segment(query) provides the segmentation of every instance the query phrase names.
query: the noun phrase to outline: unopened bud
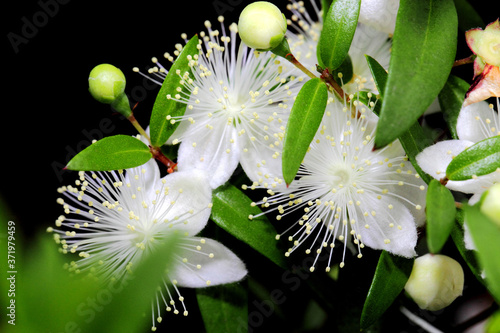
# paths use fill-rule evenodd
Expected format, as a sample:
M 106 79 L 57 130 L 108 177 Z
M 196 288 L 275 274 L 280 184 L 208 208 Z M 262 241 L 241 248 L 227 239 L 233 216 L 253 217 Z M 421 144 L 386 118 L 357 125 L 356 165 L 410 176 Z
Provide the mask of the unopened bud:
M 484 197 L 482 201 L 480 210 L 484 214 L 489 217 L 489 218 L 500 226 L 500 183 L 496 183 L 496 184 L 489 188 L 488 192 L 485 192 Z
M 125 76 L 121 70 L 114 66 L 109 64 L 102 64 L 93 68 L 89 75 L 88 82 L 89 80 L 89 90 L 92 96 L 98 101 L 102 103 L 109 104 L 113 103 L 118 97 L 124 93 L 126 82 Z
M 425 310 L 436 311 L 444 308 L 452 303 L 457 297 L 462 295 L 464 284 L 464 273 L 460 264 L 455 260 L 445 255 L 433 254 L 427 254 L 416 259 L 410 276 L 404 289 L 420 308 Z
M 115 110 L 128 117 L 132 114 L 127 97 L 124 92 L 126 83 L 125 77 L 122 71 L 113 65 L 107 64 L 100 64 L 93 68 L 89 75 L 88 81 L 89 83 L 89 91 L 94 98 L 101 103 L 110 104 Z
M 264 1 L 258 1 L 248 5 L 240 14 L 238 25 L 238 30 L 241 40 L 248 46 L 260 51 L 268 51 L 278 46 L 282 41 L 287 30 L 287 24 L 285 16 L 281 12 L 274 4 Z

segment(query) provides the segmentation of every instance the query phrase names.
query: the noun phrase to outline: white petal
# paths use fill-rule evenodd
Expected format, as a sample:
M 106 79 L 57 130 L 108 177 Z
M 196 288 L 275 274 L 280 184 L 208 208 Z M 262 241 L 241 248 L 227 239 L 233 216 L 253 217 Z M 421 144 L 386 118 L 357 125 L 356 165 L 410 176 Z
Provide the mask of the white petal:
M 239 281 L 245 277 L 247 273 L 244 263 L 229 249 L 217 241 L 209 239 L 195 238 L 191 239 L 197 239 L 201 248 L 200 252 L 190 251 L 181 254 L 188 262 L 178 264 L 169 276 L 173 279 L 177 280 L 179 286 L 194 288 L 198 288 L 235 282 Z
M 376 29 L 387 33 L 388 34 L 393 34 L 395 26 L 397 13 L 399 6 L 399 0 L 362 0 L 359 16 L 359 22 L 360 22 Z
M 158 224 L 167 220 L 167 223 L 172 223 L 172 229 L 185 231 L 191 236 L 195 235 L 202 230 L 208 221 L 211 211 L 212 190 L 209 185 L 209 178 L 206 172 L 199 170 L 188 170 L 175 172 L 164 177 L 160 194 L 168 188 L 168 196 L 161 196 L 156 204 L 154 212 L 154 218 L 158 220 Z
M 483 101 L 483 102 L 474 103 L 462 108 L 457 119 L 457 126 L 456 128 L 458 136 L 461 140 L 467 140 L 475 143 L 487 138 L 495 134 L 489 128 L 485 126 L 487 118 L 493 121 L 499 116 L 491 109 L 490 109 L 487 102 Z M 496 131 L 500 130 L 497 127 Z
M 230 178 L 237 166 L 240 158 L 240 153 L 237 142 L 238 137 L 235 128 L 231 125 L 219 122 L 215 122 L 214 128 L 205 130 L 211 132 L 202 138 L 199 135 L 201 131 L 193 131 L 195 135 L 186 136 L 180 145 L 178 153 L 178 171 L 194 169 L 203 170 L 210 174 L 209 185 L 214 189 L 225 183 Z
M 379 249 L 388 251 L 394 254 L 410 258 L 416 255 L 415 248 L 417 240 L 417 231 L 413 216 L 407 208 L 403 204 L 396 200 L 384 197 L 378 201 L 379 207 L 371 207 L 377 212 L 376 216 L 367 217 L 364 221 L 368 224 L 368 228 L 361 226 L 357 230 L 362 236 L 361 240 L 365 245 L 374 249 Z M 388 209 L 390 204 L 393 209 Z
M 476 247 L 473 241 L 472 236 L 470 233 L 470 231 L 466 222 L 464 224 L 464 244 L 466 249 L 471 250 L 476 250 Z
M 246 174 L 251 181 L 266 185 L 266 187 L 280 188 L 280 185 L 286 186 L 283 180 L 282 171 L 281 149 L 272 149 L 258 142 L 252 142 L 247 137 L 244 141 L 242 137 L 239 143 L 243 146 L 239 148 L 242 151 L 240 159 L 240 163 Z
M 142 181 L 142 185 L 147 189 L 152 189 L 159 180 L 160 178 L 160 173 L 158 165 L 155 159 L 150 159 L 149 161 L 142 165 L 135 168 L 127 169 L 125 176 L 125 182 L 130 183 L 132 177 L 139 177 Z
M 423 170 L 431 176 L 438 180 L 445 177 L 447 168 L 453 157 L 457 155 L 467 148 L 474 144 L 473 142 L 466 140 L 448 140 L 446 141 L 442 141 L 424 149 L 421 153 L 416 156 L 417 162 Z M 474 179 L 462 181 L 449 181 L 446 186 L 449 189 L 466 193 L 473 193 L 481 191 L 484 186 L 491 186 L 491 176 L 487 175 Z

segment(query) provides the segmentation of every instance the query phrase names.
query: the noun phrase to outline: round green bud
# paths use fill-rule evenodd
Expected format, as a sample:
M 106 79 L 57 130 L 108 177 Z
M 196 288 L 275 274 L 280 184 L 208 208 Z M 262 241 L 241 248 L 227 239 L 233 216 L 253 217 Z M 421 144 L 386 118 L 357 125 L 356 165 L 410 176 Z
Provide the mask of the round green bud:
M 489 190 L 485 193 L 482 201 L 480 210 L 483 213 L 500 226 L 500 183 L 496 183 L 496 184 L 489 188 Z
M 89 91 L 94 98 L 101 103 L 110 104 L 114 102 L 117 98 L 121 97 L 124 93 L 126 82 L 125 76 L 121 70 L 114 66 L 109 64 L 100 64 L 92 69 L 89 75 L 88 82 L 89 80 Z
M 257 1 L 246 6 L 240 15 L 238 25 L 238 30 L 241 40 L 248 46 L 260 51 L 266 51 L 271 50 L 279 45 L 282 41 L 287 30 L 287 23 L 286 19 L 277 6 L 269 2 L 263 1 Z
M 445 255 L 433 254 L 427 254 L 416 259 L 410 276 L 404 289 L 420 308 L 425 310 L 436 311 L 444 308 L 452 303 L 457 297 L 462 295 L 464 284 L 464 273 L 460 264 L 455 260 Z

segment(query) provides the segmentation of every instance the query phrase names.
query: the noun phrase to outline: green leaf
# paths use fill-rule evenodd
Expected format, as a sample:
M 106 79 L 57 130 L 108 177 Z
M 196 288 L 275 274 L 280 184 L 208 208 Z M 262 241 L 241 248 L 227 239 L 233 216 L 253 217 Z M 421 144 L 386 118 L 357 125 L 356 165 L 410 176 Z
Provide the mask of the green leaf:
M 404 288 L 412 270 L 414 260 L 405 258 L 399 256 L 395 256 L 383 250 L 380 256 L 378 264 L 367 296 L 363 307 L 360 325 L 362 330 L 367 328 L 378 320 L 394 301 Z
M 298 94 L 294 103 L 287 123 L 283 146 L 282 161 L 283 176 L 286 183 L 289 184 L 293 181 L 307 150 L 319 127 L 326 107 L 328 96 L 328 90 L 324 82 L 317 77 L 306 82 Z
M 318 46 L 319 50 L 319 60 L 322 67 L 326 67 L 332 70 L 337 69 L 344 61 L 348 53 L 357 25 L 360 7 L 360 0 L 334 0 L 330 6 L 324 22 L 320 37 Z
M 388 75 L 386 70 L 372 57 L 368 55 L 365 55 L 370 70 L 378 91 L 379 91 L 380 97 L 383 98 L 383 95 L 387 80 Z
M 450 75 L 447 81 L 438 96 L 440 107 L 449 130 L 453 139 L 459 139 L 456 129 L 457 121 L 464 99 L 465 95 L 471 85 L 460 78 L 453 75 Z
M 485 333 L 493 333 L 500 332 L 500 312 L 498 309 L 488 320 L 486 324 L 485 331 Z
M 471 271 L 479 282 L 484 283 L 484 281 L 481 275 L 481 268 L 480 268 L 476 257 L 473 251 L 465 248 L 464 237 L 464 230 L 463 226 L 464 222 L 464 213 L 462 209 L 457 209 L 456 220 L 453 227 L 451 231 L 451 236 L 455 245 L 459 251 L 462 257 L 469 267 Z
M 275 229 L 264 215 L 249 220 L 250 215 L 256 216 L 262 213 L 260 209 L 252 206 L 252 200 L 237 188 L 232 185 L 227 185 L 218 188 L 214 193 L 211 219 L 220 227 L 238 239 L 244 242 L 282 268 L 286 267 L 284 254 L 277 248 L 276 233 Z
M 163 286 L 165 271 L 171 269 L 174 264 L 180 246 L 177 234 L 173 234 L 161 240 L 153 253 L 148 253 L 136 267 L 132 267 L 132 273 L 125 276 L 127 279 L 121 283 L 111 283 L 103 289 L 97 292 L 93 297 L 98 300 L 99 294 L 109 293 L 110 299 L 106 299 L 106 304 L 101 304 L 102 311 L 96 312 L 93 320 L 87 320 L 82 323 L 82 332 L 138 332 L 144 329 L 148 323 L 151 325 L 151 302 L 155 300 L 155 296 L 159 286 Z M 119 318 L 119 320 L 110 320 L 110 318 Z M 145 316 L 141 315 L 144 313 L 148 314 Z
M 340 85 L 341 85 L 343 81 L 345 83 L 350 82 L 352 78 L 354 73 L 353 70 L 353 66 L 351 58 L 348 54 L 340 66 L 334 70 L 331 73 L 335 81 Z M 339 76 L 339 73 L 343 74 L 342 75 L 342 80 Z
M 198 303 L 202 316 L 206 333 L 221 332 L 247 332 L 248 326 L 248 298 L 246 289 L 239 283 L 234 283 L 206 288 L 198 288 L 196 291 Z
M 399 136 L 399 140 L 413 166 L 422 179 L 428 184 L 433 178 L 424 172 L 418 164 L 415 158 L 421 151 L 432 143 L 432 142 L 425 134 L 422 128 L 418 122 L 413 123 L 409 129 Z M 378 91 L 381 92 L 382 97 L 387 81 L 388 75 L 384 68 L 374 59 L 370 56 L 366 56 L 368 64 Z M 373 111 L 373 112 L 380 116 L 380 111 L 383 104 L 383 99 L 377 102 Z M 361 101 L 367 106 L 366 102 Z
M 498 260 L 497 254 L 500 253 L 500 226 L 495 223 L 482 213 L 477 205 L 473 206 L 465 206 L 465 219 L 477 251 L 476 252 L 479 262 L 484 271 L 486 277 L 485 281 L 488 288 L 497 303 L 500 303 L 500 266 Z
M 147 162 L 153 157 L 148 146 L 138 139 L 134 137 L 125 135 L 117 135 L 104 138 L 92 144 L 70 160 L 66 168 L 70 170 L 83 171 L 107 171 L 131 168 L 139 166 Z
M 437 180 L 433 179 L 429 184 L 426 199 L 427 235 L 427 243 L 431 253 L 439 253 L 447 240 L 455 221 L 456 210 L 454 197 L 450 191 Z
M 496 136 L 494 137 L 488 138 L 476 143 L 463 151 L 454 158 L 447 167 L 446 175 L 449 180 L 466 180 L 478 176 L 489 174 L 500 168 L 500 136 Z
M 384 98 L 379 121 L 377 125 L 375 140 L 375 148 L 382 148 L 393 141 L 410 128 L 432 103 L 446 82 L 455 59 L 457 40 L 457 17 L 453 0 L 424 0 L 420 1 L 406 0 L 401 0 L 397 17 L 387 83 L 383 94 Z
M 191 39 L 184 47 L 182 51 L 170 69 L 157 96 L 151 115 L 150 124 L 150 130 L 151 142 L 154 147 L 161 147 L 167 140 L 175 130 L 180 122 L 172 122 L 172 120 L 167 118 L 168 116 L 172 117 L 176 117 L 184 115 L 187 106 L 167 97 L 178 95 L 177 88 L 182 88 L 180 82 L 181 78 L 186 72 L 191 74 L 190 59 L 191 57 L 199 54 L 198 46 L 199 42 L 198 36 L 194 35 Z M 184 98 L 187 92 L 183 89 Z

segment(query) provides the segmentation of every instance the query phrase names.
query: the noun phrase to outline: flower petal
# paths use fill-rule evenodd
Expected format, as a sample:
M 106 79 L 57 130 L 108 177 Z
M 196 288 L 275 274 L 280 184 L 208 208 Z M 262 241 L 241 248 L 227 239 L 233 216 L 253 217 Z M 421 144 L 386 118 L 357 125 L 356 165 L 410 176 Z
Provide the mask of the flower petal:
M 415 248 L 417 240 L 417 231 L 413 216 L 405 205 L 398 201 L 387 197 L 383 197 L 377 202 L 381 205 L 377 209 L 377 215 L 367 217 L 366 221 L 369 227 L 360 227 L 358 231 L 361 235 L 361 240 L 365 245 L 374 249 L 378 249 L 385 250 L 394 254 L 410 258 L 416 256 Z
M 464 102 L 463 106 L 465 106 L 481 101 L 485 100 L 491 97 L 500 97 L 500 71 L 499 67 L 486 64 L 483 71 L 474 81 L 469 89 L 466 94 L 466 98 Z
M 195 241 L 201 246 L 201 250 L 184 251 L 183 255 L 186 263 L 179 263 L 169 275 L 171 278 L 177 280 L 179 286 L 183 287 L 198 288 L 235 282 L 239 281 L 245 277 L 247 273 L 244 263 L 229 249 L 215 240 L 195 237 L 190 239 Z
M 438 180 L 445 177 L 447 168 L 453 157 L 457 155 L 470 146 L 474 144 L 473 142 L 466 140 L 448 140 L 446 141 L 442 141 L 424 149 L 421 153 L 416 156 L 417 162 L 423 170 L 431 176 Z M 452 190 L 459 191 L 465 193 L 477 193 L 475 192 L 483 191 L 485 186 L 490 187 L 493 177 L 496 177 L 495 172 L 490 175 L 481 176 L 476 179 L 472 179 L 463 181 L 448 181 L 446 187 Z
M 399 0 L 362 0 L 358 21 L 378 30 L 388 33 L 386 34 L 393 34 L 395 26 L 397 13 L 399 8 Z
M 142 165 L 135 168 L 127 169 L 125 176 L 125 183 L 131 183 L 131 178 L 136 177 L 140 177 L 144 188 L 151 189 L 156 185 L 160 178 L 160 173 L 158 165 L 155 159 L 150 159 L 149 161 Z
M 168 194 L 160 197 L 157 202 L 153 214 L 158 223 L 163 222 L 172 223 L 172 228 L 186 232 L 192 237 L 202 230 L 208 221 L 211 211 L 212 190 L 209 185 L 209 177 L 206 172 L 199 170 L 188 170 L 175 172 L 166 176 L 162 179 L 161 188 L 155 190 L 165 193 L 166 190 Z
M 465 106 L 460 111 L 457 121 L 457 133 L 460 139 L 470 141 L 476 143 L 498 133 L 495 132 L 492 133 L 490 129 L 485 127 L 486 119 L 494 120 L 498 115 L 489 107 L 487 102 L 484 101 Z
M 261 143 L 253 142 L 247 138 L 239 140 L 241 154 L 240 163 L 246 174 L 252 182 L 256 182 L 265 187 L 270 187 L 283 189 L 287 186 L 283 180 L 281 157 L 281 149 L 272 149 Z
M 205 137 L 200 137 L 201 130 L 193 131 L 192 135 L 185 137 L 180 145 L 178 153 L 178 170 L 181 171 L 193 169 L 204 170 L 210 174 L 209 185 L 214 189 L 225 183 L 231 177 L 239 162 L 240 156 L 240 152 L 237 148 L 237 142 L 238 138 L 235 128 L 230 124 L 220 122 L 214 122 L 214 127 L 210 129 L 203 128 L 206 131 L 210 131 L 209 135 L 205 135 Z

